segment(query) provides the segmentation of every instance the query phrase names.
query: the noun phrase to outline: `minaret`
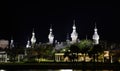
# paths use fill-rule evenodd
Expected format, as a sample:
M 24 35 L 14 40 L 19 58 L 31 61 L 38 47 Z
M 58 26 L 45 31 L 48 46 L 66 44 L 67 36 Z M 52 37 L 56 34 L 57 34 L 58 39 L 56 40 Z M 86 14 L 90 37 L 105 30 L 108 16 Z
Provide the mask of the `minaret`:
M 69 34 L 67 32 L 66 42 L 67 42 L 71 41 L 69 39 Z
M 50 30 L 48 37 L 50 45 L 51 44 L 53 44 L 54 38 L 54 36 L 52 32 L 52 25 L 49 30 Z
M 10 43 L 10 48 L 13 48 L 14 46 L 14 41 L 12 37 Z
M 71 34 L 72 42 L 72 43 L 76 43 L 77 42 L 78 34 L 76 31 L 75 20 L 73 20 L 73 28 L 72 26 L 73 30 Z
M 67 32 L 67 40 L 66 38 L 67 45 L 71 45 L 70 44 L 69 34 Z
M 92 38 L 94 43 L 92 43 L 96 45 L 99 44 L 99 36 L 97 32 L 97 29 L 96 24 L 95 22 L 94 34 Z
M 26 46 L 26 48 L 30 48 L 31 47 L 30 42 L 28 39 Z
M 28 39 L 26 46 L 26 48 L 29 48 L 31 47 L 30 42 Z M 24 53 L 25 55 L 26 57 L 27 55 L 27 50 L 25 49 Z
M 36 42 L 35 33 L 34 34 L 34 29 L 33 29 L 31 41 L 32 46 L 34 46 Z

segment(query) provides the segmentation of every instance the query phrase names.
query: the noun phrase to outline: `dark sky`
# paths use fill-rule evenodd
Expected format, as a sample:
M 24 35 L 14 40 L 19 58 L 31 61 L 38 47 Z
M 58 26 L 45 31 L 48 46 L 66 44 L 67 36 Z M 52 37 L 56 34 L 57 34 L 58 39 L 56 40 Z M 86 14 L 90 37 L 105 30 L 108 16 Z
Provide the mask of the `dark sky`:
M 54 4 L 30 3 L 18 2 L 16 3 L 12 2 L 8 2 L 8 3 L 3 10 L 3 15 L 1 23 L 2 24 L 0 32 L 0 38 L 2 39 L 6 39 L 10 40 L 11 36 L 13 37 L 14 41 L 18 44 L 26 44 L 26 41 L 31 38 L 31 34 L 33 27 L 34 29 L 36 34 L 37 42 L 46 42 L 48 41 L 48 37 L 50 24 L 52 24 L 53 30 L 53 34 L 55 35 L 55 39 L 56 39 L 59 41 L 65 41 L 67 33 L 71 34 L 72 30 L 73 20 L 74 18 L 76 21 L 77 31 L 79 35 L 79 39 L 84 39 L 87 34 L 89 40 L 90 39 L 91 39 L 94 32 L 93 30 L 94 28 L 94 23 L 96 22 L 98 30 L 98 34 L 100 35 L 101 40 L 115 41 L 119 41 L 119 37 L 118 33 L 116 33 L 118 27 L 117 27 L 116 23 L 113 22 L 113 16 L 114 14 L 112 4 L 56 4 L 52 3 Z

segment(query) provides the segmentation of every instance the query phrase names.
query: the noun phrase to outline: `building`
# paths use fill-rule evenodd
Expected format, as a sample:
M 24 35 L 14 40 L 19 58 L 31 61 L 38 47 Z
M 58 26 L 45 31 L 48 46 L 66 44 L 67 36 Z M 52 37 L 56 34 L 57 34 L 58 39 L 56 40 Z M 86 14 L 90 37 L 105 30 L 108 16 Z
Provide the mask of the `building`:
M 92 43 L 96 45 L 99 44 L 99 38 L 100 38 L 97 32 L 97 27 L 95 22 L 95 24 L 94 33 L 92 38 L 94 43 Z
M 8 59 L 6 51 L 4 49 L 8 48 L 9 46 L 9 41 L 7 40 L 2 40 L 4 39 L 0 40 L 0 62 L 7 62 Z
M 36 39 L 34 29 L 33 30 L 31 40 L 31 45 L 33 49 L 36 42 Z
M 78 37 L 78 33 L 76 31 L 75 20 L 73 20 L 73 28 L 72 26 L 73 30 L 71 34 L 71 37 L 72 41 L 71 42 L 72 44 L 77 42 Z
M 53 44 L 54 40 L 54 36 L 52 32 L 52 27 L 50 27 L 50 31 L 48 37 L 50 45 L 51 44 Z
M 54 38 L 56 36 L 54 35 L 53 34 L 53 29 L 51 24 L 48 35 L 48 41 L 49 39 L 48 43 L 42 43 L 38 45 L 47 44 L 53 45 L 53 46 L 56 51 L 60 51 L 58 50 L 65 48 L 66 46 L 70 46 L 72 44 L 80 42 L 80 40 L 78 38 L 78 34 L 76 29 L 75 20 L 73 20 L 73 23 L 72 30 L 71 34 L 68 34 L 67 32 L 67 36 L 66 41 L 61 42 L 57 42 L 59 41 Z M 30 42 L 28 39 L 26 46 L 26 48 L 34 48 L 35 44 L 37 44 L 36 41 L 35 33 L 33 29 L 31 40 Z M 99 40 L 100 38 L 98 34 L 97 29 L 96 22 L 95 24 L 94 33 L 92 37 L 93 41 L 94 46 L 95 45 L 98 45 L 99 44 Z M 55 53 L 55 60 L 56 58 L 59 62 L 62 58 L 63 60 L 63 53 Z M 79 58 L 81 60 L 83 60 L 83 58 L 80 58 L 80 56 L 84 56 L 84 54 L 79 54 Z M 25 49 L 25 55 L 27 55 L 27 51 Z M 87 58 L 89 62 L 90 59 L 91 58 Z M 70 39 L 71 37 L 71 41 Z

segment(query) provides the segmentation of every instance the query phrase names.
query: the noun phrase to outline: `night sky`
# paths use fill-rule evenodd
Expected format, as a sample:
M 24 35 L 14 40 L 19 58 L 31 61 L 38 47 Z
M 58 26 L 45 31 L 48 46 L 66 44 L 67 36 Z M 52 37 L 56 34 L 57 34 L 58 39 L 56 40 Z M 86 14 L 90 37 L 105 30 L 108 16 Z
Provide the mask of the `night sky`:
M 66 39 L 67 33 L 70 35 L 72 31 L 73 20 L 75 19 L 76 23 L 77 31 L 79 35 L 79 39 L 85 39 L 86 35 L 88 36 L 88 39 L 91 39 L 94 32 L 94 28 L 95 22 L 96 22 L 98 30 L 98 34 L 100 35 L 100 39 L 102 40 L 115 41 L 119 41 L 119 36 L 116 32 L 118 28 L 115 22 L 113 22 L 113 13 L 114 15 L 112 4 L 56 4 L 52 3 L 54 4 L 31 3 L 18 2 L 16 3 L 12 2 L 8 2 L 3 9 L 3 15 L 1 21 L 2 26 L 0 26 L 0 39 L 5 39 L 10 40 L 11 36 L 12 36 L 16 44 L 20 44 L 25 45 L 28 39 L 30 39 L 32 34 L 31 34 L 34 27 L 34 29 L 36 34 L 37 42 L 46 42 L 48 41 L 48 37 L 50 25 L 51 23 L 53 28 L 53 33 L 55 37 L 56 40 L 61 41 L 65 41 Z

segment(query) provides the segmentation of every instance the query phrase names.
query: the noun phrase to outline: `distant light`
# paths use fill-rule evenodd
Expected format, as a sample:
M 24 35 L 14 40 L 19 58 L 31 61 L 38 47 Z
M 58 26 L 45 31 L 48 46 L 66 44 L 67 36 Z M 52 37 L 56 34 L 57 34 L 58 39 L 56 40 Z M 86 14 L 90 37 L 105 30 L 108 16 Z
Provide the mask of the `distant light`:
M 59 71 L 74 71 L 71 69 L 62 69 Z
M 0 69 L 0 71 L 5 71 L 7 70 Z
M 63 51 L 66 51 L 64 48 Z

